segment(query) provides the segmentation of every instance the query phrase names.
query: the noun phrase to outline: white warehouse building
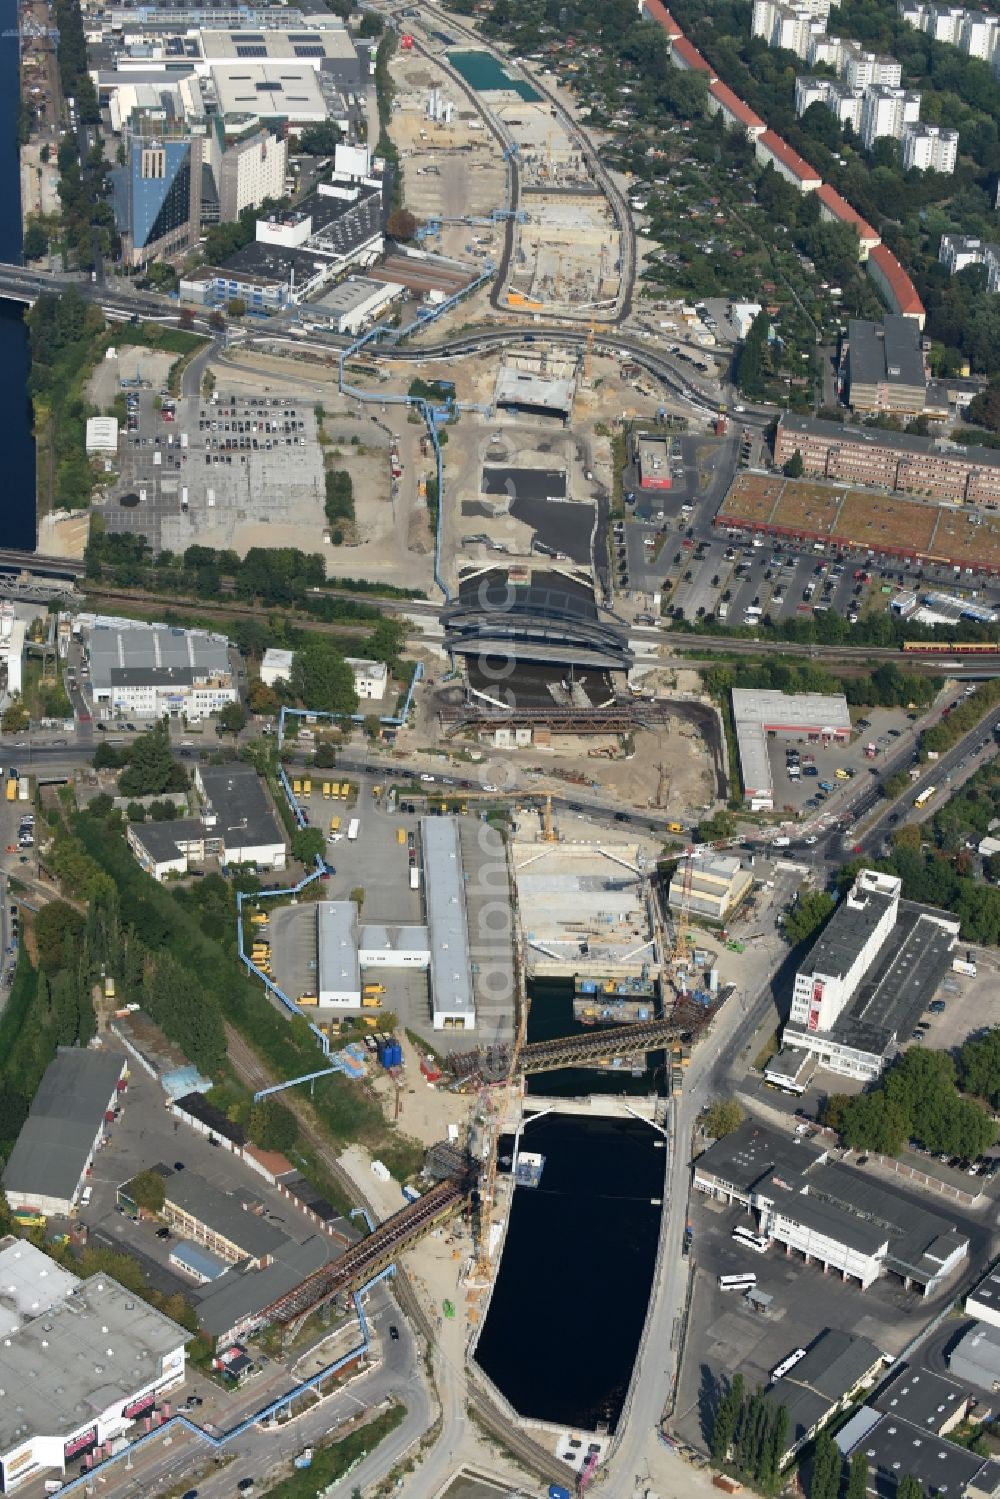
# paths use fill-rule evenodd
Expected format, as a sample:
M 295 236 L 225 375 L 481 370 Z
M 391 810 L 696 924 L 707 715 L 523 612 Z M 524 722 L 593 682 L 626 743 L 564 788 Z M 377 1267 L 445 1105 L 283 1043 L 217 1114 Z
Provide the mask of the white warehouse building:
M 50 1483 L 75 1477 L 80 1466 L 92 1467 L 94 1457 L 105 1444 L 143 1436 L 160 1400 L 184 1382 L 189 1332 L 102 1272 L 81 1281 L 27 1241 L 8 1238 L 0 1243 L 0 1283 L 4 1285 L 3 1340 L 0 1350 L 0 1386 L 8 1395 L 0 1404 L 0 1484 L 5 1494 L 46 1474 Z

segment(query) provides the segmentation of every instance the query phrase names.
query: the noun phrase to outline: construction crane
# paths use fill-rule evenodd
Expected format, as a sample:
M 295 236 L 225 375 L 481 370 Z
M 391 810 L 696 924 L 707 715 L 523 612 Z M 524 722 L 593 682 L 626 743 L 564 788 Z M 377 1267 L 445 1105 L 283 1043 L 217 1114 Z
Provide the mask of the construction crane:
M 680 969 L 686 965 L 689 959 L 691 947 L 690 908 L 695 860 L 699 852 L 694 846 L 688 846 L 682 856 L 681 873 L 681 900 L 675 924 L 674 941 L 671 956 L 671 970 L 677 988 L 677 978 Z
M 592 384 L 593 374 L 593 356 L 596 327 L 594 319 L 592 314 L 586 340 L 584 360 L 584 381 L 588 386 Z
M 552 799 L 551 794 L 547 794 L 544 802 L 541 838 L 543 842 L 552 843 L 559 841 L 559 836 L 554 827 L 552 811 Z

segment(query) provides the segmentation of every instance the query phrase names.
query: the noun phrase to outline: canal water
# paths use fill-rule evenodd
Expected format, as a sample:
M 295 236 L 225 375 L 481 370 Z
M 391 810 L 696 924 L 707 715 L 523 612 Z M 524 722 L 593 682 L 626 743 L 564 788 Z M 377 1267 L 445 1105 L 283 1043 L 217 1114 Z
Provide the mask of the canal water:
M 603 1423 L 613 1433 L 627 1392 L 649 1301 L 659 1229 L 665 1165 L 664 1141 L 656 1131 L 640 1121 L 548 1114 L 528 1126 L 521 1143 L 546 1158 L 539 1187 L 516 1187 L 501 1263 L 475 1358 L 520 1416 L 593 1432 Z
M 585 1069 L 569 1067 L 556 1072 L 531 1075 L 527 1078 L 527 1092 L 534 1097 L 576 1097 L 590 1094 L 646 1096 L 653 1092 L 665 1095 L 667 1083 L 665 1053 L 655 1053 L 649 1057 L 647 1070 L 633 1076 L 631 1061 L 618 1068 Z M 527 1042 L 538 1042 L 568 1036 L 593 1034 L 593 1030 L 576 1021 L 573 1012 L 573 980 L 536 979 L 528 983 L 529 1006 L 527 1032 Z
M 28 385 L 30 366 L 28 342 L 21 305 L 0 300 L 0 407 L 4 414 L 4 472 L 3 497 L 0 501 L 0 546 L 34 550 L 36 542 L 35 453 Z M 0 245 L 0 261 L 16 263 L 21 261 L 22 241 L 20 198 L 20 172 L 17 132 L 19 92 L 19 60 L 16 34 L 0 36 Z M 17 0 L 0 0 L 0 32 L 15 33 L 18 25 Z
M 476 92 L 501 91 L 514 91 L 524 102 L 539 102 L 540 96 L 537 91 L 524 81 L 508 75 L 498 60 L 486 52 L 478 51 L 455 51 L 447 53 L 449 62 Z

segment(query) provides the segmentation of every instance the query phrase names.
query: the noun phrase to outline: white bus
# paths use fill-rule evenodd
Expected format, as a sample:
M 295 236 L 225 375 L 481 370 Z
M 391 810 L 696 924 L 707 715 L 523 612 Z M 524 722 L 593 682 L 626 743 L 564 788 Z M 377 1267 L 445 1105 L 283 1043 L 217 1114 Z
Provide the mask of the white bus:
M 769 1377 L 772 1384 L 785 1375 L 801 1360 L 806 1356 L 806 1350 L 798 1347 L 772 1370 Z
M 360 823 L 359 819 L 355 818 L 350 820 L 347 833 L 347 837 L 349 841 L 356 841 L 359 835 Z
M 931 785 L 917 795 L 913 802 L 914 808 L 920 809 L 928 803 L 935 794 L 937 788 L 933 785 Z
M 755 1274 L 749 1272 L 740 1274 L 726 1275 L 719 1275 L 718 1280 L 718 1287 L 724 1290 L 745 1290 L 752 1289 L 756 1284 L 757 1278 Z
M 747 1227 L 739 1225 L 733 1229 L 731 1237 L 752 1251 L 761 1254 L 767 1251 L 771 1242 L 769 1238 L 757 1234 Z

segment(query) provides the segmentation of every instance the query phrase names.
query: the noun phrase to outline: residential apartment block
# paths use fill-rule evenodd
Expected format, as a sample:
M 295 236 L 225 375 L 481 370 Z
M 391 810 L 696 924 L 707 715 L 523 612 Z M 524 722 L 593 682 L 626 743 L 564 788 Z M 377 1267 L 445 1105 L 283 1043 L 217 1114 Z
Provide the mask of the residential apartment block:
M 1000 505 L 1000 451 L 974 447 L 962 447 L 906 434 L 869 428 L 858 428 L 784 413 L 778 424 L 775 446 L 775 464 L 780 466 L 800 451 L 806 474 L 884 489 L 920 494 L 935 500 L 993 506 Z
M 983 264 L 987 271 L 987 289 L 992 293 L 1000 292 L 1000 244 L 984 241 L 978 238 L 946 233 L 941 238 L 938 261 L 946 266 L 951 276 L 970 265 Z
M 902 138 L 904 125 L 919 121 L 921 94 L 885 85 L 874 85 L 866 89 L 862 102 L 860 134 L 865 149 L 871 151 L 879 138 L 888 137 L 898 140 Z
M 905 170 L 916 169 L 922 171 L 930 170 L 947 175 L 953 174 L 957 163 L 959 131 L 916 122 L 905 124 L 901 139 L 902 163 Z
M 769 47 L 780 48 L 793 52 L 805 61 L 812 39 L 826 32 L 826 13 L 822 9 L 818 12 L 808 3 L 785 4 L 778 0 L 754 0 L 752 27 L 752 35 L 763 37 Z
M 841 69 L 843 80 L 850 89 L 864 89 L 876 85 L 899 87 L 901 80 L 901 64 L 890 55 L 865 51 L 856 42 L 845 45 L 845 53 Z
M 913 28 L 924 32 L 936 41 L 955 46 L 964 55 L 993 64 L 995 71 L 1000 63 L 997 46 L 1000 39 L 1000 16 L 979 10 L 967 10 L 961 7 L 932 5 L 919 0 L 897 0 L 897 10 L 901 19 Z

